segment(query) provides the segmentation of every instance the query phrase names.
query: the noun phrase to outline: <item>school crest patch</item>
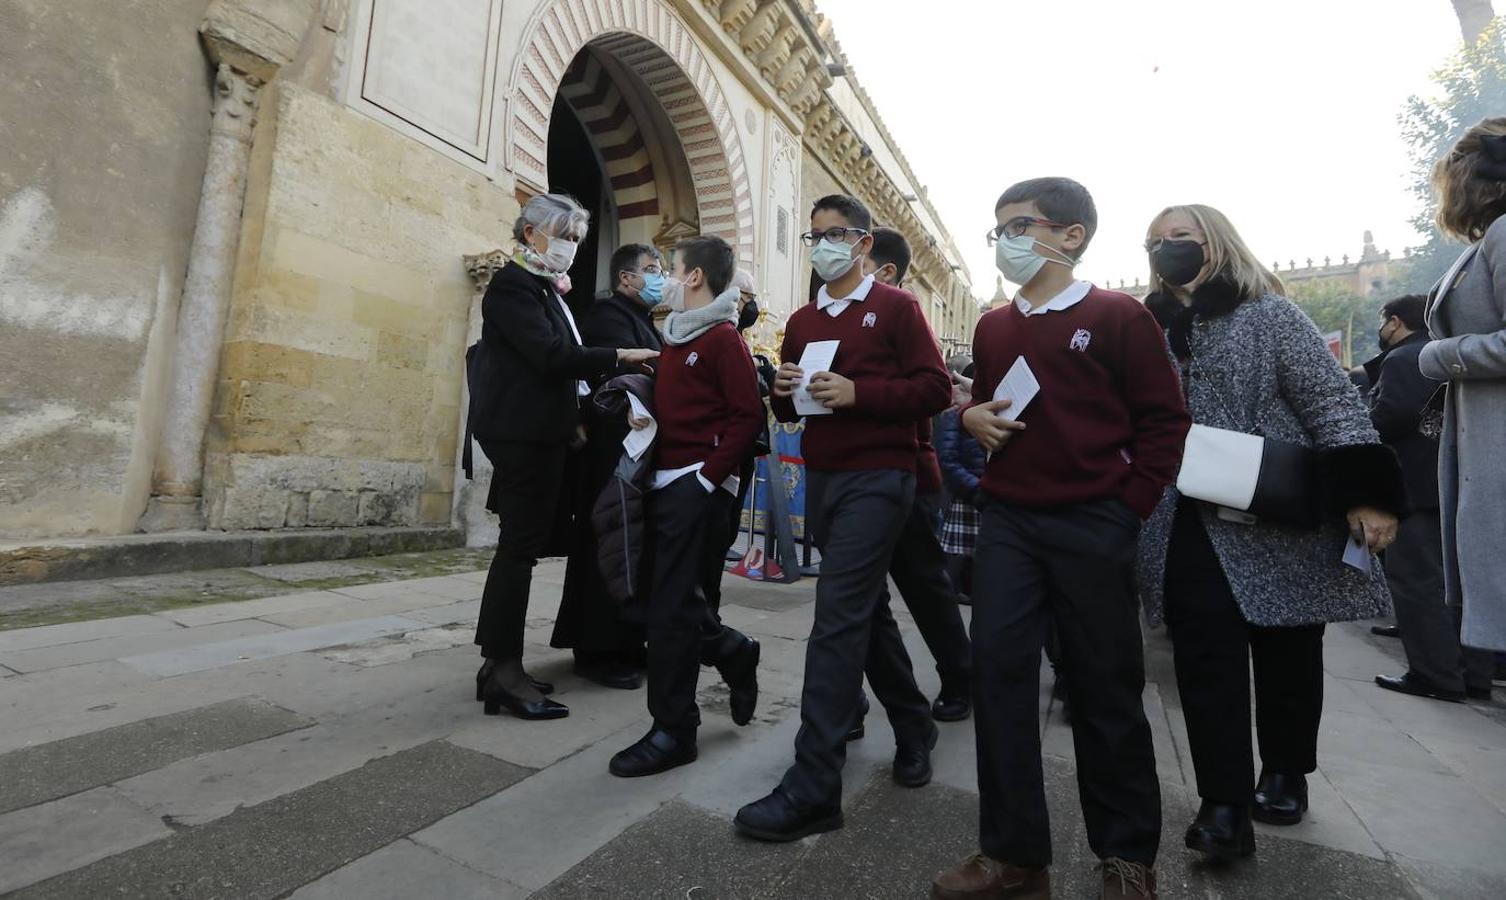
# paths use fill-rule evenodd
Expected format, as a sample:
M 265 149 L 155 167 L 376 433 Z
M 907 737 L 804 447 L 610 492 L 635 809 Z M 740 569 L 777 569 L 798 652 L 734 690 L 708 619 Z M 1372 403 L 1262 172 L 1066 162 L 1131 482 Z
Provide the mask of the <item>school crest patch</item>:
M 1088 349 L 1092 338 L 1091 332 L 1085 329 L 1078 329 L 1073 336 L 1068 349 L 1085 353 Z
M 862 322 L 862 326 L 866 328 L 872 328 L 876 326 L 877 316 L 875 312 L 869 312 L 864 315 Z
M 686 357 L 686 364 L 689 366 L 695 366 L 698 361 L 698 352 L 693 351 Z

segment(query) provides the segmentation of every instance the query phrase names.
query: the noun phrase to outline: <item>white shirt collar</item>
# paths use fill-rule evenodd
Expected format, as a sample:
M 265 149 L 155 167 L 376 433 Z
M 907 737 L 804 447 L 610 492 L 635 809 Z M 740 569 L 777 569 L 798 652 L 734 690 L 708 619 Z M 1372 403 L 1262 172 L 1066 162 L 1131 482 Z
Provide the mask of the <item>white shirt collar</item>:
M 840 304 L 840 309 L 845 309 L 848 303 L 865 301 L 874 283 L 875 279 L 872 274 L 864 277 L 854 290 L 845 297 L 837 298 L 832 297 L 828 290 L 828 285 L 824 284 L 818 290 L 816 302 L 818 310 L 823 310 L 834 304 Z
M 1022 293 L 1017 292 L 1014 303 L 1021 313 L 1028 316 L 1043 314 L 1052 311 L 1058 311 L 1070 308 L 1085 298 L 1092 286 L 1090 282 L 1085 280 L 1077 280 L 1045 304 L 1033 309 L 1028 301 L 1023 297 Z

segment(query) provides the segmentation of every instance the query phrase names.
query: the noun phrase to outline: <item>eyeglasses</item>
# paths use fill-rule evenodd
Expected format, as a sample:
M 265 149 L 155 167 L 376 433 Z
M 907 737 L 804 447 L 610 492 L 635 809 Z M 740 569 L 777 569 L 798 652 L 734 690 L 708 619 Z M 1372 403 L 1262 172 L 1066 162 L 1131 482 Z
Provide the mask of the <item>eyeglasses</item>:
M 810 231 L 801 235 L 801 241 L 807 247 L 812 247 L 822 240 L 826 240 L 835 243 L 846 243 L 849 236 L 854 236 L 859 239 L 869 233 L 866 229 L 844 227 L 833 227 L 821 232 Z
M 740 298 L 746 302 L 756 302 L 758 298 L 758 294 L 745 291 L 740 291 Z
M 1041 218 L 1028 216 L 1020 216 L 1009 220 L 1003 224 L 989 230 L 986 234 L 987 245 L 993 247 L 999 240 L 1020 237 L 1030 226 L 1038 226 L 1056 229 L 1070 227 L 1064 224 Z
M 1193 235 L 1187 234 L 1174 234 L 1168 237 L 1151 239 L 1145 242 L 1144 247 L 1147 253 L 1153 253 L 1160 249 L 1163 244 L 1167 241 L 1182 241 L 1193 240 Z M 1199 245 L 1206 248 L 1207 244 L 1203 241 L 1193 241 Z
M 637 271 L 641 274 L 650 274 L 663 275 L 663 270 L 658 264 L 648 264 Z

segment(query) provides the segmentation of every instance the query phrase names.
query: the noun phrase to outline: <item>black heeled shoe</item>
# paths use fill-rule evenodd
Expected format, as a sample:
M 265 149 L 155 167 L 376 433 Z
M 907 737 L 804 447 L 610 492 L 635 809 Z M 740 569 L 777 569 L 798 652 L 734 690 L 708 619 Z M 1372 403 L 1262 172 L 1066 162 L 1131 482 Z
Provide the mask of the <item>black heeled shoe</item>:
M 486 715 L 499 715 L 504 707 L 518 718 L 528 720 L 540 720 L 564 718 L 569 715 L 569 707 L 547 698 L 537 700 L 527 700 L 512 693 L 501 684 L 499 677 L 500 672 L 494 668 L 482 686 L 482 693 L 483 710 Z
M 1252 815 L 1255 820 L 1270 825 L 1294 825 L 1301 822 L 1308 807 L 1308 790 L 1305 774 L 1292 775 L 1275 773 L 1262 773 L 1256 788 Z
M 1245 806 L 1203 800 L 1197 815 L 1185 834 L 1185 845 L 1190 849 L 1201 852 L 1214 859 L 1232 860 L 1250 857 L 1255 851 L 1255 838 L 1250 809 Z
M 486 660 L 477 672 L 476 679 L 476 702 L 484 702 L 483 689 L 485 681 L 490 677 L 491 672 L 495 666 L 495 660 Z M 528 676 L 531 685 L 541 693 L 547 696 L 554 692 L 555 686 L 551 683 L 542 681 Z

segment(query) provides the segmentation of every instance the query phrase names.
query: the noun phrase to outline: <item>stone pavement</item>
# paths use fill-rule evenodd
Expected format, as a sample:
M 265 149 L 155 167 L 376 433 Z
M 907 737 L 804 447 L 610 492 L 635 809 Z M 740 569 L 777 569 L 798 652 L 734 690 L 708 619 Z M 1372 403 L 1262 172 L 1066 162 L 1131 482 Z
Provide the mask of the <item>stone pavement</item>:
M 472 696 L 476 649 L 469 643 L 482 581 L 481 556 L 452 551 L 387 560 L 298 565 L 95 583 L 0 589 L 0 628 L 0 648 L 0 894 L 21 898 L 512 898 L 923 898 L 931 875 L 974 850 L 977 803 L 971 724 L 944 725 L 932 786 L 900 789 L 887 776 L 893 738 L 877 711 L 847 760 L 847 828 L 783 847 L 739 840 L 729 822 L 738 806 L 768 790 L 789 762 L 814 581 L 779 587 L 727 577 L 726 618 L 764 642 L 760 714 L 744 729 L 726 718 L 726 692 L 711 672 L 702 678 L 701 761 L 658 777 L 627 781 L 606 774 L 607 759 L 648 727 L 642 693 L 603 690 L 573 677 L 567 654 L 546 646 L 564 572 L 559 562 L 540 565 L 528 633 L 530 670 L 557 683 L 572 716 L 543 724 L 482 715 Z M 1312 813 L 1302 826 L 1260 829 L 1258 859 L 1226 868 L 1203 865 L 1181 848 L 1180 835 L 1197 804 L 1166 639 L 1151 633 L 1146 704 L 1155 732 L 1167 825 L 1160 863 L 1164 898 L 1493 898 L 1506 896 L 1506 707 L 1436 703 L 1381 692 L 1369 679 L 1400 668 L 1398 642 L 1371 637 L 1362 623 L 1330 628 L 1320 772 L 1312 779 Z M 1051 699 L 1047 675 L 1040 701 L 1057 852 L 1056 897 L 1092 897 L 1091 864 L 1077 808 L 1070 735 Z M 937 687 L 928 655 L 900 613 L 923 686 Z M 132 613 L 103 619 L 113 597 Z

